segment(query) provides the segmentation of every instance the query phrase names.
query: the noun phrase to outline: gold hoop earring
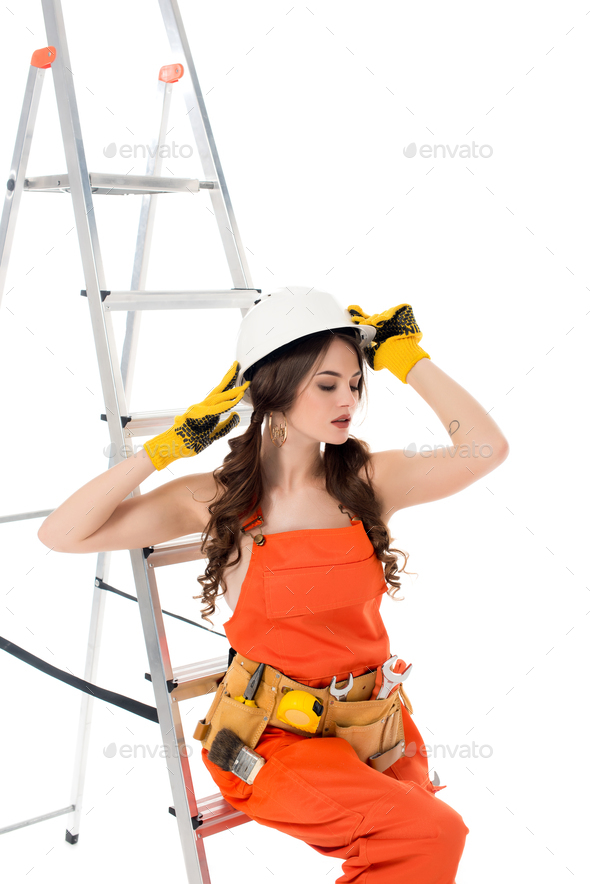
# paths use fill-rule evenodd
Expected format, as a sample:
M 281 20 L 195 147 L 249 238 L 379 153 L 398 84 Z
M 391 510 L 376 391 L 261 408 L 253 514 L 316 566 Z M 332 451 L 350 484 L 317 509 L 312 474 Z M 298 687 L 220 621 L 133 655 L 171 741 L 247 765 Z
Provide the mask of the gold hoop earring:
M 271 421 L 273 412 L 269 412 L 268 426 L 271 437 L 271 440 L 275 447 L 280 448 L 284 445 L 287 438 L 287 420 L 285 416 L 285 425 L 281 424 L 277 427 L 271 427 Z M 282 439 L 281 443 L 277 445 L 277 440 Z

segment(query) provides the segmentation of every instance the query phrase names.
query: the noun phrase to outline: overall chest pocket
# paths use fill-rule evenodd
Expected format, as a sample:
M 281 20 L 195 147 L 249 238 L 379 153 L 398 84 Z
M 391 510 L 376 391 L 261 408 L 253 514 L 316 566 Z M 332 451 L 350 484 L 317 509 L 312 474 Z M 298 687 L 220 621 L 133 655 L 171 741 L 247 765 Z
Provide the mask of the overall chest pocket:
M 387 590 L 381 561 L 373 555 L 359 562 L 275 570 L 264 573 L 264 591 L 267 616 L 272 619 L 309 615 L 332 609 L 361 604 L 378 596 Z

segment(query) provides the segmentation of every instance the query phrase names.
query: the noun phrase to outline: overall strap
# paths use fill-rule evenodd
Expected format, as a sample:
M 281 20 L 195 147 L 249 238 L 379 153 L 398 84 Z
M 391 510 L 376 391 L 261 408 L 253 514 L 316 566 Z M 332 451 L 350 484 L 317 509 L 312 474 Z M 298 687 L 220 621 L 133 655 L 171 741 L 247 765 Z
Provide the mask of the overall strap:
M 244 522 L 241 527 L 241 531 L 245 533 L 263 524 L 264 519 L 263 516 L 261 506 L 258 506 L 253 517 L 251 517 Z

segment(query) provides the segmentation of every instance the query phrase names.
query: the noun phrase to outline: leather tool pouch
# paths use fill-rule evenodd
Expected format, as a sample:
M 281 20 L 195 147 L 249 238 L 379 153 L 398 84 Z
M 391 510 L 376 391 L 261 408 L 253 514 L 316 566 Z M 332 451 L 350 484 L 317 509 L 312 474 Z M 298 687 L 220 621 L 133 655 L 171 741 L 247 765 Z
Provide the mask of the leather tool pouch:
M 232 699 L 242 695 L 258 664 L 237 653 L 218 687 L 212 703 L 204 719 L 200 720 L 194 733 L 194 737 L 208 750 L 220 728 L 229 727 L 250 748 L 254 750 L 267 724 L 310 738 L 324 736 L 342 737 L 354 748 L 360 760 L 381 771 L 395 763 L 404 751 L 404 731 L 401 710 L 402 697 L 409 712 L 413 712 L 411 705 L 401 686 L 385 700 L 364 700 L 363 697 L 370 696 L 375 682 L 375 673 L 371 672 L 356 678 L 346 700 L 340 701 L 333 697 L 329 688 L 310 688 L 291 679 L 267 664 L 255 698 L 256 708 Z M 283 696 L 284 689 L 306 690 L 318 698 L 324 707 L 315 735 L 279 721 L 273 713 Z
M 226 727 L 232 730 L 249 748 L 254 749 L 270 719 L 270 712 L 276 703 L 276 695 L 262 677 L 255 699 L 256 707 L 249 706 L 232 698 L 243 695 L 248 683 L 258 664 L 248 660 L 248 670 L 241 662 L 247 659 L 236 654 L 217 689 L 214 699 L 204 719 L 200 720 L 194 733 L 194 738 L 201 741 L 203 748 L 209 750 L 214 739 L 220 729 Z
M 355 702 L 333 700 L 333 705 L 329 707 L 328 718 L 331 735 L 345 739 L 355 750 L 360 760 L 379 770 L 384 770 L 400 758 L 405 746 L 400 694 L 398 689 L 385 700 L 379 700 Z

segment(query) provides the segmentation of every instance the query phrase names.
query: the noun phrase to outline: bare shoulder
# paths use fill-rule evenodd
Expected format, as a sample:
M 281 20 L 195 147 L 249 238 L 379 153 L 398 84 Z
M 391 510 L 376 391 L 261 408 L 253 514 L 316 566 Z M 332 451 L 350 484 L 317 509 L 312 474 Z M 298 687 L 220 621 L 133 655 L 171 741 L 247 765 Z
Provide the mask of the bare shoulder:
M 122 500 L 103 525 L 85 539 L 72 543 L 57 541 L 53 537 L 48 541 L 41 541 L 58 552 L 84 553 L 141 548 L 167 542 L 190 534 L 203 534 L 211 516 L 207 508 L 215 497 L 215 481 L 212 473 L 199 473 L 186 476 L 181 476 L 157 486 L 150 491 Z

